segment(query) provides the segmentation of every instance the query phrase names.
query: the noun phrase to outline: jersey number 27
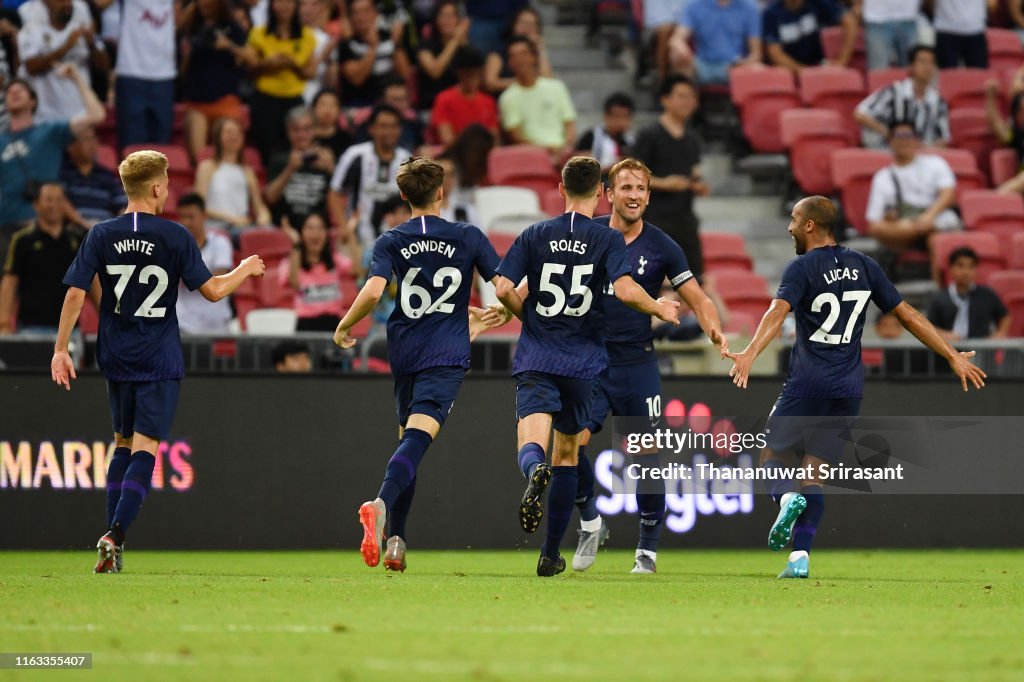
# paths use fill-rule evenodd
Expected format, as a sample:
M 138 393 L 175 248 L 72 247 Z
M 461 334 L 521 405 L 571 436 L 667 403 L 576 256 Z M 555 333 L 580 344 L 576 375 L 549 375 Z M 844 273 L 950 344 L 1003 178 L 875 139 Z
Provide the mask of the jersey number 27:
M 840 299 L 834 294 L 830 292 L 821 293 L 812 301 L 811 312 L 820 312 L 826 305 L 829 309 L 826 318 L 820 327 L 810 336 L 808 340 L 833 345 L 850 342 L 858 319 L 866 306 L 871 294 L 870 290 L 854 290 L 843 292 L 842 302 L 855 302 L 853 310 L 848 319 L 843 335 L 830 333 L 840 317 L 841 305 Z

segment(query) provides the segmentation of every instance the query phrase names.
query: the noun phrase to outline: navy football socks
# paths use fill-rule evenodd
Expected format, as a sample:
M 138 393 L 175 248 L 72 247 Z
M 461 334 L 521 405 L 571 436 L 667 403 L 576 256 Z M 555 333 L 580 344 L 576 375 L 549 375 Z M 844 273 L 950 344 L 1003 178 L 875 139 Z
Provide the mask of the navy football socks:
M 122 484 L 131 456 L 130 448 L 124 447 L 116 447 L 108 464 L 106 478 L 107 524 L 108 529 L 112 526 L 116 508 L 121 496 Z
M 637 549 L 656 552 L 665 511 L 666 497 L 665 493 L 637 493 L 636 497 L 639 513 L 639 541 Z
M 792 491 L 794 487 L 792 479 L 786 478 L 779 479 L 777 478 L 772 478 L 768 480 L 769 494 L 776 505 L 780 505 L 781 497 L 787 493 Z M 770 459 L 764 463 L 763 468 L 767 470 L 780 470 L 784 468 L 783 463 L 778 460 Z
M 416 476 L 417 469 L 432 441 L 432 437 L 427 432 L 413 428 L 406 428 L 398 447 L 392 456 L 387 466 L 384 480 L 378 496 L 384 501 L 386 509 L 390 513 L 400 495 L 405 491 Z
M 798 518 L 793 529 L 793 551 L 810 551 L 816 532 L 824 511 L 824 495 L 821 486 L 813 485 L 801 488 L 800 493 L 807 500 L 807 506 Z
M 406 541 L 406 524 L 415 493 L 417 478 L 413 478 L 404 491 L 399 495 L 389 513 L 390 535 L 400 537 Z
M 545 456 L 543 448 L 539 444 L 531 442 L 524 445 L 518 452 L 518 462 L 522 475 L 529 480 L 537 466 L 545 462 Z
M 578 483 L 577 466 L 554 466 L 552 470 L 552 477 L 548 493 L 547 534 L 542 553 L 553 559 L 557 559 L 561 542 L 571 519 Z
M 119 545 L 123 543 L 125 534 L 140 512 L 143 503 L 150 489 L 155 462 L 154 455 L 144 451 L 139 451 L 131 454 L 121 485 L 121 495 L 114 512 L 111 527 L 115 539 L 115 543 Z
M 581 521 L 591 521 L 597 519 L 598 515 L 596 500 L 594 493 L 594 474 L 593 465 L 585 453 L 585 446 L 580 446 L 578 452 L 578 461 L 577 468 L 578 482 L 575 503 L 580 513 Z

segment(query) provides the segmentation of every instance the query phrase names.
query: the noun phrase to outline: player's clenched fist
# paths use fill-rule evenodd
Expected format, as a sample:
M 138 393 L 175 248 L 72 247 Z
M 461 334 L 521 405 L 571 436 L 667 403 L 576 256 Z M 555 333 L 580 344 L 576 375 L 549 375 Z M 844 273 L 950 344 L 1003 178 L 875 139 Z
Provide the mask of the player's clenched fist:
M 246 258 L 241 262 L 250 276 L 263 277 L 265 273 L 266 267 L 262 259 L 257 255 L 253 255 Z
M 334 335 L 333 339 L 335 344 L 344 349 L 352 348 L 356 343 L 356 339 L 350 336 L 349 329 L 344 328 L 339 325 Z

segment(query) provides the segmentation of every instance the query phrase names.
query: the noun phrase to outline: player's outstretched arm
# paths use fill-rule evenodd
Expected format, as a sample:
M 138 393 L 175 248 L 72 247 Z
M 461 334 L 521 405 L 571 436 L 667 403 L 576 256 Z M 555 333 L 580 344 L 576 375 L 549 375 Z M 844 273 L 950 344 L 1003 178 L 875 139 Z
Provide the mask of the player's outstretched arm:
M 723 359 L 728 351 L 728 343 L 722 330 L 722 325 L 717 307 L 700 285 L 695 278 L 691 278 L 678 288 L 677 292 L 694 312 L 699 324 L 709 339 L 720 351 Z
M 334 335 L 334 342 L 341 348 L 352 348 L 357 341 L 349 335 L 351 329 L 374 309 L 388 284 L 388 280 L 380 276 L 371 276 L 367 280 L 349 309 L 339 324 Z
M 968 381 L 978 390 L 984 387 L 985 372 L 973 364 L 969 359 L 975 355 L 974 351 L 959 352 L 948 343 L 930 321 L 911 305 L 903 301 L 891 311 L 906 329 L 927 347 L 948 361 L 953 372 L 960 378 L 964 392 L 969 390 Z
M 67 291 L 61 312 L 56 343 L 51 363 L 51 376 L 57 385 L 63 386 L 70 392 L 70 380 L 77 378 L 73 362 L 68 351 L 71 334 L 78 319 L 85 301 L 86 291 L 72 286 Z
M 678 301 L 674 301 L 663 298 L 654 299 L 627 274 L 617 278 L 613 284 L 615 295 L 619 300 L 632 309 L 645 314 L 654 316 L 664 321 L 677 325 L 679 324 L 678 310 L 680 305 Z
M 492 281 L 495 285 L 497 297 L 508 310 L 517 317 L 522 318 L 524 299 L 517 287 L 511 280 L 503 276 L 499 275 Z
M 211 278 L 199 288 L 200 293 L 210 302 L 216 302 L 230 295 L 250 276 L 262 277 L 265 272 L 265 264 L 257 254 L 246 258 L 233 270 L 227 274 L 215 276 Z
M 786 317 L 791 309 L 790 304 L 783 299 L 773 299 L 769 308 L 763 316 L 753 337 L 747 347 L 740 353 L 726 352 L 725 356 L 733 360 L 734 364 L 730 371 L 733 382 L 737 387 L 746 389 L 748 382 L 749 374 L 753 363 L 769 344 L 774 339 L 778 336 Z

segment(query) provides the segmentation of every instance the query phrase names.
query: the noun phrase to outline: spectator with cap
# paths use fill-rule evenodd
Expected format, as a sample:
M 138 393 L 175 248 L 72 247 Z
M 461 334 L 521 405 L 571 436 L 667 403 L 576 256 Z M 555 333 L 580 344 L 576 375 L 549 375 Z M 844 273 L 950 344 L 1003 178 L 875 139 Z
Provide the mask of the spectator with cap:
M 969 247 L 960 247 L 951 252 L 948 259 L 950 284 L 933 295 L 927 308 L 927 316 L 944 337 L 952 341 L 969 338 L 978 339 L 990 338 L 994 339 L 1007 338 L 1011 324 L 1011 318 L 1006 307 L 995 291 L 990 288 L 976 283 L 977 266 L 979 259 L 977 253 Z
M 128 201 L 117 172 L 98 163 L 96 157 L 99 145 L 95 128 L 87 127 L 80 131 L 69 146 L 60 173 L 60 181 L 64 186 L 67 202 L 69 220 L 78 225 L 88 229 L 97 223 L 123 213 Z

